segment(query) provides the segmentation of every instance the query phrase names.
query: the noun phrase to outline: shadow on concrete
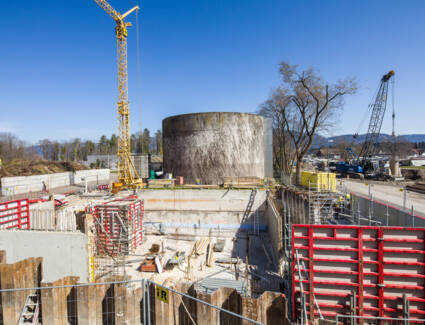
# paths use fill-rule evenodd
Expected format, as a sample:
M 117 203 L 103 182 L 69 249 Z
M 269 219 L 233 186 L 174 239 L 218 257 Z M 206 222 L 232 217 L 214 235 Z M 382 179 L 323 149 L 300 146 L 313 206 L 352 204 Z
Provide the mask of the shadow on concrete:
M 105 325 L 115 325 L 115 311 L 114 292 L 114 288 L 112 284 L 107 290 L 104 297 L 102 301 L 102 324 Z
M 76 288 L 72 287 L 68 295 L 67 296 L 67 314 L 68 324 L 73 325 L 78 325 L 78 310 L 77 301 Z
M 233 291 L 224 301 L 221 306 L 222 308 L 235 313 L 240 314 L 241 314 L 242 310 L 241 309 L 241 303 L 240 296 L 236 290 L 233 290 Z M 230 324 L 241 325 L 242 323 L 242 319 L 231 315 L 222 311 L 220 311 L 220 324 Z
M 250 285 L 253 297 L 267 290 L 271 291 L 282 292 L 282 287 L 283 279 L 275 274 L 278 272 L 277 258 L 274 254 L 268 231 L 266 227 L 267 223 L 266 219 L 267 201 L 265 201 L 255 210 L 245 211 L 239 228 L 236 233 L 231 254 L 232 258 L 238 258 L 245 262 L 247 255 L 250 272 Z M 259 231 L 255 231 L 255 223 L 259 224 Z M 247 210 L 253 206 L 248 203 Z M 254 216 L 257 211 L 257 217 Z M 244 277 L 244 274 L 239 275 Z

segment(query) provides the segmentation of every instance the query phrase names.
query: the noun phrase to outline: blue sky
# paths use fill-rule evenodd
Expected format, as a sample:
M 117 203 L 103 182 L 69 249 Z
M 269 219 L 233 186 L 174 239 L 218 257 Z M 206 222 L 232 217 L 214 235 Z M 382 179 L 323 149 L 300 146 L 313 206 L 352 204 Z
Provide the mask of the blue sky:
M 169 115 L 205 111 L 228 111 L 255 112 L 269 94 L 271 88 L 279 85 L 278 63 L 285 59 L 304 68 L 312 66 L 318 68 L 325 79 L 331 82 L 349 76 L 355 76 L 360 87 L 358 93 L 347 98 L 344 112 L 331 135 L 355 132 L 383 74 L 393 68 L 396 73 L 395 85 L 396 133 L 425 133 L 424 92 L 425 60 L 425 1 L 421 0 L 345 0 L 263 0 L 144 0 L 110 0 L 110 4 L 123 13 L 137 3 L 143 9 L 139 12 L 140 66 L 138 70 L 136 19 L 134 14 L 128 19 L 135 25 L 129 29 L 129 86 L 131 131 L 135 131 L 147 127 L 153 132 L 161 127 L 161 120 Z M 43 138 L 62 140 L 72 138 L 93 139 L 116 132 L 116 45 L 113 20 L 92 0 L 55 1 L 28 0 L 24 2 L 14 1 L 2 1 L 0 61 L 0 131 L 8 131 L 33 144 Z M 384 121 L 383 132 L 391 132 L 390 111 Z

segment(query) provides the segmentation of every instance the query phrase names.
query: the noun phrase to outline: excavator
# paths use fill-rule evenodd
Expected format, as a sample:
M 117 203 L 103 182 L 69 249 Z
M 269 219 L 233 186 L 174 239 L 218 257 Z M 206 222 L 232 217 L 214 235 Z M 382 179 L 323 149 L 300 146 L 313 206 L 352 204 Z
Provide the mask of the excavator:
M 358 156 L 355 153 L 350 146 L 345 149 L 348 160 L 338 163 L 335 170 L 344 176 L 349 175 L 356 176 L 360 178 L 382 178 L 378 162 L 373 161 L 372 157 L 378 152 L 378 140 L 380 133 L 382 124 L 385 114 L 387 102 L 389 83 L 390 79 L 395 75 L 395 71 L 391 70 L 381 78 L 379 87 L 375 99 L 369 107 L 371 108 L 371 116 L 365 140 Z M 354 139 L 358 137 L 358 134 L 354 134 Z M 394 111 L 393 113 L 393 120 L 394 118 Z

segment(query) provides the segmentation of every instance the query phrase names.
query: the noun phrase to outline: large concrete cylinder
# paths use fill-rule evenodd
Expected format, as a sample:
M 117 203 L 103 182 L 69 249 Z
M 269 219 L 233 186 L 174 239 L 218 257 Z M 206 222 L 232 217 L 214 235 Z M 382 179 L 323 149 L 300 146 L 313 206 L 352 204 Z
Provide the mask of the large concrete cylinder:
M 229 176 L 244 177 L 257 177 L 264 178 L 264 122 L 262 117 L 255 114 L 222 112 L 213 112 L 211 113 L 200 113 L 179 115 L 170 117 L 163 120 L 163 159 L 165 172 L 171 173 L 175 176 L 183 176 L 186 183 L 195 183 L 198 178 L 202 184 L 219 184 L 223 182 L 223 177 Z

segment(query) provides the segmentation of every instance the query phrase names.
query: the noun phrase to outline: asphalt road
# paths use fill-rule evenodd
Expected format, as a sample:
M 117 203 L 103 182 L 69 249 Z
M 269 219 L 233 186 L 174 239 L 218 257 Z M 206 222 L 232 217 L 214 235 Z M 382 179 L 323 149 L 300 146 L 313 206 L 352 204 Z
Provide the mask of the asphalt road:
M 395 206 L 401 208 L 403 207 L 405 193 L 403 190 L 403 186 L 389 184 L 375 183 L 376 182 L 368 183 L 367 181 L 349 180 L 344 179 L 342 180 L 338 180 L 338 190 L 351 192 L 366 196 L 369 196 L 369 183 L 370 185 L 370 193 L 373 197 L 375 199 Z M 410 210 L 413 204 L 415 214 L 425 216 L 425 194 L 422 194 L 406 191 L 406 209 Z

